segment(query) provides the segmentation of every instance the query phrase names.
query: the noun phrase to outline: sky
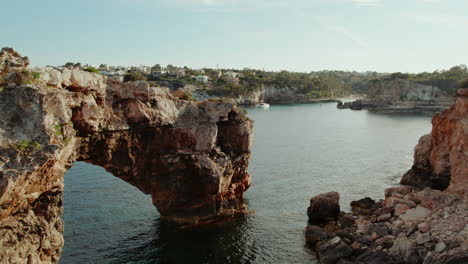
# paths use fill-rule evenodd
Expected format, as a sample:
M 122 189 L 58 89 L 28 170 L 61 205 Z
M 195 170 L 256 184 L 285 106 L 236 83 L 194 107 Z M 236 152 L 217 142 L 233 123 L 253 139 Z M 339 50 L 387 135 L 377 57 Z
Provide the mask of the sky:
M 113 65 L 173 65 L 197 68 L 248 68 L 305 72 L 321 70 L 333 70 L 395 72 L 417 72 L 447 69 L 455 65 L 468 64 L 468 0 L 462 0 L 40 0 L 1 0 L 2 22 L 0 29 L 0 47 L 10 46 L 30 58 L 32 66 L 61 65 L 69 61 L 98 65 L 102 63 Z

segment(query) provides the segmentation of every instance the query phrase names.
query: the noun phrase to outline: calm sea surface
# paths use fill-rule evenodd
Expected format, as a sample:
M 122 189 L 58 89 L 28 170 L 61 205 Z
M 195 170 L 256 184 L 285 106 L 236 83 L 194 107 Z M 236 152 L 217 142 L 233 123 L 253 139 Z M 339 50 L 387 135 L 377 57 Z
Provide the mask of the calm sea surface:
M 252 175 L 252 186 L 246 193 L 249 206 L 256 213 L 237 218 L 232 221 L 199 228 L 179 229 L 162 224 L 149 196 L 142 194 L 134 187 L 106 172 L 99 167 L 77 161 L 65 176 L 64 212 L 65 230 L 65 245 L 60 263 L 265 263 L 316 263 L 314 256 L 304 248 L 303 230 L 307 222 L 306 210 L 309 198 L 320 193 L 331 191 L 340 191 L 342 209 L 349 210 L 349 201 L 367 196 L 377 199 L 383 198 L 383 189 L 396 184 L 403 173 L 411 167 L 413 148 L 420 136 L 430 131 L 430 116 L 373 114 L 366 111 L 336 110 L 336 103 L 281 106 L 272 106 L 269 110 L 257 109 L 248 109 L 250 117 L 255 120 L 253 152 L 249 171 Z

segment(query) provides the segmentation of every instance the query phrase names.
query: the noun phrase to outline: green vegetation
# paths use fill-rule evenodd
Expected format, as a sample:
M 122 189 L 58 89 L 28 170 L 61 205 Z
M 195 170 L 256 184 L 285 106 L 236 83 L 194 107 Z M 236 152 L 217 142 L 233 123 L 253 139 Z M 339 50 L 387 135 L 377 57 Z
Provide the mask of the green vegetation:
M 89 68 L 84 69 L 84 71 L 95 73 L 100 74 L 100 72 L 97 68 L 91 67 L 87 67 Z
M 14 83 L 19 85 L 22 84 L 32 84 L 36 82 L 37 78 L 34 77 L 33 73 L 27 70 L 23 70 L 21 71 L 15 72 L 14 78 L 13 81 Z
M 134 81 L 141 80 L 145 80 L 146 82 L 147 78 L 139 71 L 134 70 L 132 71 L 131 71 L 124 76 L 124 82 Z
M 62 66 L 69 68 L 74 67 L 81 67 L 81 63 L 77 62 L 79 63 L 68 62 Z
M 36 80 L 40 78 L 40 73 L 36 72 L 32 72 L 31 75 L 34 80 Z
M 54 128 L 54 135 L 57 136 L 62 136 L 62 128 L 59 124 L 55 124 L 57 125 L 54 125 L 53 130 Z
M 147 80 L 151 81 L 152 86 L 160 85 L 175 90 L 183 87 L 188 84 L 193 84 L 212 96 L 223 97 L 231 97 L 248 96 L 265 87 L 290 88 L 299 94 L 316 98 L 331 97 L 341 97 L 353 94 L 366 94 L 371 83 L 380 80 L 403 79 L 427 85 L 433 85 L 450 94 L 455 94 L 462 81 L 468 78 L 468 68 L 464 65 L 456 66 L 446 70 L 413 74 L 400 72 L 390 73 L 343 71 L 316 71 L 307 73 L 284 71 L 274 72 L 250 69 L 246 68 L 242 70 L 230 69 L 216 69 L 204 68 L 200 70 L 195 70 L 185 67 L 179 68 L 169 64 L 165 69 L 169 72 L 157 76 L 144 74 L 135 69 L 125 75 L 124 81 Z M 202 83 L 195 80 L 196 75 L 206 75 L 209 79 L 209 83 Z M 157 72 L 164 69 L 157 63 L 151 70 Z M 235 72 L 238 76 L 234 78 L 225 74 L 230 71 Z M 185 76 L 177 76 L 176 71 L 184 70 Z
M 21 151 L 31 150 L 34 149 L 38 150 L 42 148 L 41 144 L 36 141 L 27 140 L 23 140 L 18 144 L 17 148 Z
M 468 78 L 468 69 L 466 65 L 458 65 L 460 66 L 455 66 L 447 70 L 435 71 L 431 73 L 429 72 L 424 72 L 415 74 L 409 73 L 393 73 L 388 77 L 391 79 L 399 78 L 402 79 L 407 79 L 422 84 L 435 86 L 448 93 L 449 94 L 455 94 L 458 88 L 464 84 L 462 82 Z

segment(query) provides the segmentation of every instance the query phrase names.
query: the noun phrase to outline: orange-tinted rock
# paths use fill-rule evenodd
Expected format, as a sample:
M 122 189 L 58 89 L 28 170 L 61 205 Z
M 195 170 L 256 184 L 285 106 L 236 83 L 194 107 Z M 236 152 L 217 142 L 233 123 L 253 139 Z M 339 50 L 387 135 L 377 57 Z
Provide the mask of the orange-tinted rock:
M 415 149 L 414 159 L 415 161 L 413 167 L 405 175 L 402 179 L 401 183 L 421 187 L 429 187 L 454 193 L 466 197 L 468 194 L 467 188 L 468 184 L 468 105 L 468 89 L 460 89 L 458 93 L 458 97 L 454 105 L 448 109 L 434 116 L 432 122 L 433 126 L 431 134 L 422 137 Z

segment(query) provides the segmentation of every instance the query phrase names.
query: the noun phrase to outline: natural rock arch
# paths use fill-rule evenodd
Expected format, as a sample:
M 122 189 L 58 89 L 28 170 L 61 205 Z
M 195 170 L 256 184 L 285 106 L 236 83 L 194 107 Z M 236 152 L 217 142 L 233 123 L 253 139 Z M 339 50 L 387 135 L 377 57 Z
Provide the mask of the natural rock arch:
M 243 192 L 250 186 L 250 176 L 247 171 L 252 137 L 252 123 L 233 102 L 220 100 L 193 102 L 176 99 L 163 88 L 151 87 L 145 82 L 122 83 L 109 81 L 103 76 L 78 70 L 44 68 L 35 70 L 40 76 L 27 85 L 22 71 L 3 72 L 6 87 L 0 92 L 0 169 L 0 262 L 5 263 L 53 263 L 58 261 L 63 244 L 63 223 L 60 217 L 62 210 L 63 176 L 74 161 L 79 160 L 101 166 L 114 175 L 136 186 L 143 192 L 152 196 L 152 200 L 164 219 L 181 223 L 192 223 L 209 220 L 221 215 L 230 215 L 245 211 Z

